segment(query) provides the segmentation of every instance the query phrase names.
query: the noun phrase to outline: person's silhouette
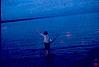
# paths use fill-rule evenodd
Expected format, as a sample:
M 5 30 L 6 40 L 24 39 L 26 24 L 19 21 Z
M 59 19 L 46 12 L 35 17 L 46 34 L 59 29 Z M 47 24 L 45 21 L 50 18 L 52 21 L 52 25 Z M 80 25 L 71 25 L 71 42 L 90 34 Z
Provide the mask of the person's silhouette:
M 50 42 L 53 41 L 49 38 L 48 33 L 47 31 L 43 31 L 45 32 L 43 33 L 40 32 L 41 36 L 42 35 L 44 39 L 43 43 L 44 41 L 45 51 L 45 55 L 46 57 L 49 53 L 50 46 Z

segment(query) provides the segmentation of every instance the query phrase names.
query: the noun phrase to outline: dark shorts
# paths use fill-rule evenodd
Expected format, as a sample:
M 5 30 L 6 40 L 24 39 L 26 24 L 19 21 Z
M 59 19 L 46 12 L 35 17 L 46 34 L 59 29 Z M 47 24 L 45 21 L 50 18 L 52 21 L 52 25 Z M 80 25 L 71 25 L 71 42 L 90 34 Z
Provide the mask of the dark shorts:
M 50 49 L 50 43 L 44 43 L 45 49 L 48 50 Z

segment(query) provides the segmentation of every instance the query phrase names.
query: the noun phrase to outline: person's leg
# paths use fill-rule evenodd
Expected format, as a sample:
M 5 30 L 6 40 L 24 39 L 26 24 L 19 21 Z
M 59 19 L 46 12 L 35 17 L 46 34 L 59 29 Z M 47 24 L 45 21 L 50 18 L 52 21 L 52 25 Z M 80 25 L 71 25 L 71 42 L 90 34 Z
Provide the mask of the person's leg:
M 49 47 L 50 49 L 49 43 L 45 43 L 45 55 L 46 57 L 49 53 Z
M 45 49 L 45 56 L 49 55 L 48 54 L 48 50 Z

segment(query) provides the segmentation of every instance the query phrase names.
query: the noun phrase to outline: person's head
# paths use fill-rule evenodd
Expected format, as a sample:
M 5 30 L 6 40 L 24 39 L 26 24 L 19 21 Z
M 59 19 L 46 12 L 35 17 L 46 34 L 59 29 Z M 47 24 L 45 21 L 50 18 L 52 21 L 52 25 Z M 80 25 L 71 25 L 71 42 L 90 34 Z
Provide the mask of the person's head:
M 45 35 L 48 35 L 48 32 L 46 31 L 45 30 L 43 34 Z

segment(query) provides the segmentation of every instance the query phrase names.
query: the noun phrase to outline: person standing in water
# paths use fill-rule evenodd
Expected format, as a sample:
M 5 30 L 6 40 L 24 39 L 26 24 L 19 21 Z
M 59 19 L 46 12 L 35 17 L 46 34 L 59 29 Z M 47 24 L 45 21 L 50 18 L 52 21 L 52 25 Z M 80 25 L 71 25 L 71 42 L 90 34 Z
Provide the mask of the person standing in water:
M 49 54 L 50 44 L 52 40 L 49 38 L 48 33 L 47 31 L 43 31 L 45 32 L 43 33 L 40 32 L 40 33 L 43 37 L 44 41 L 42 42 L 44 42 L 45 50 L 45 56 L 47 56 Z

